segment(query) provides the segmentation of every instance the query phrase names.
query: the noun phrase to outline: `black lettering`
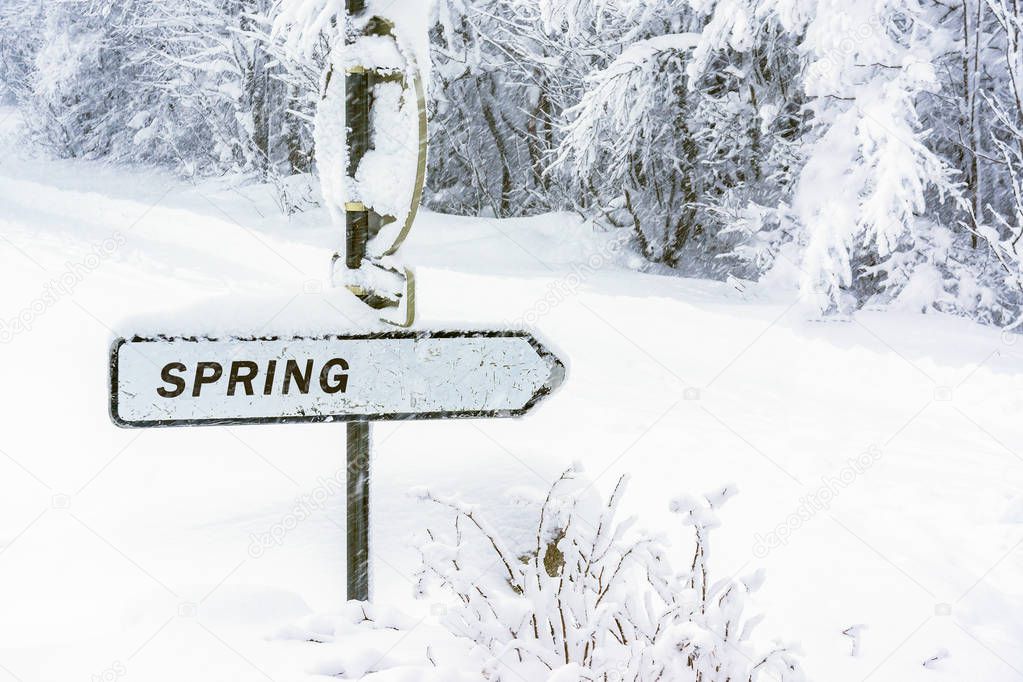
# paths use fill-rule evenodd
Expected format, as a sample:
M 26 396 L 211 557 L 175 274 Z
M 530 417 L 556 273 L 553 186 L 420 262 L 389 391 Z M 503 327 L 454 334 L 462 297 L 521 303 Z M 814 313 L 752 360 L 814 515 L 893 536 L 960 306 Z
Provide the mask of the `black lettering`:
M 219 363 L 213 362 L 199 362 L 197 365 L 194 384 L 192 393 L 193 397 L 199 397 L 203 385 L 215 383 L 223 376 L 223 368 Z M 211 370 L 211 373 L 207 374 L 207 370 Z
M 302 394 L 308 394 L 313 371 L 314 360 L 310 359 L 306 364 L 305 374 L 300 373 L 299 367 L 297 361 L 293 360 L 288 361 L 286 368 L 283 386 L 283 394 L 288 395 L 290 386 L 293 377 Z
M 267 372 L 264 385 L 264 395 L 268 396 L 272 394 L 273 384 L 277 362 L 276 360 L 270 360 L 268 363 Z
M 174 386 L 174 390 L 169 390 L 165 388 L 161 387 L 157 389 L 157 394 L 164 398 L 175 398 L 181 395 L 185 390 L 186 386 L 186 382 L 183 377 L 171 375 L 172 371 L 183 372 L 188 368 L 184 364 L 177 362 L 167 364 L 161 371 L 161 379 L 166 383 Z
M 227 393 L 228 396 L 234 396 L 236 392 L 237 383 L 243 383 L 246 395 L 251 397 L 254 393 L 252 386 L 252 382 L 258 373 L 258 367 L 257 363 L 249 361 L 234 361 L 232 364 Z M 247 370 L 243 376 L 241 370 Z
M 322 368 L 319 378 L 320 387 L 324 393 L 329 394 L 344 393 L 347 387 L 349 364 L 343 359 L 338 358 L 329 361 Z M 335 375 L 332 382 L 329 375 L 331 370 L 336 367 L 340 368 L 342 372 Z

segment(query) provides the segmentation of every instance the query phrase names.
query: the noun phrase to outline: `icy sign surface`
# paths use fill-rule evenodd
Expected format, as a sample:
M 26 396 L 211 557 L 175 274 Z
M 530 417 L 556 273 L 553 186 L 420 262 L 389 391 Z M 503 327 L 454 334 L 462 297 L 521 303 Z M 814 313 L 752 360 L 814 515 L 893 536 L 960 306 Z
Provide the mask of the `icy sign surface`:
M 415 419 L 519 416 L 562 383 L 565 366 L 533 337 L 525 332 L 399 332 L 386 334 L 269 339 L 139 338 L 117 340 L 111 349 L 111 418 L 120 427 L 138 427 L 266 422 L 274 423 L 366 419 Z

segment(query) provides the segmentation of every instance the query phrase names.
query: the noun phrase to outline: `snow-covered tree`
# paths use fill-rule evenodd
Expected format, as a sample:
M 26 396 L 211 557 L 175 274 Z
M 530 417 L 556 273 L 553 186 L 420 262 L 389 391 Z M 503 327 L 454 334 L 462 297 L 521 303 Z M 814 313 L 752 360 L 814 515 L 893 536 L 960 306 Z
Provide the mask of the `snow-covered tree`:
M 789 86 L 801 90 L 805 109 L 811 116 L 808 132 L 801 139 L 804 158 L 792 196 L 792 230 L 801 243 L 801 287 L 805 294 L 821 294 L 822 309 L 850 310 L 887 287 L 878 270 L 898 252 L 913 245 L 919 217 L 927 211 L 929 193 L 954 194 L 953 170 L 928 147 L 917 106 L 921 94 L 939 89 L 934 64 L 942 49 L 941 36 L 931 28 L 930 16 L 916 0 L 887 0 L 877 3 L 850 3 L 833 0 L 803 0 L 799 2 L 750 2 L 730 0 L 693 0 L 694 9 L 707 17 L 690 68 L 691 75 L 702 73 L 717 55 L 731 51 L 750 52 L 784 34 L 798 49 L 779 56 L 780 60 L 800 60 L 799 76 Z
M 777 58 L 778 46 L 772 43 L 755 53 L 712 56 L 704 72 L 692 76 L 689 64 L 703 22 L 686 1 L 668 0 L 640 3 L 518 2 L 495 0 L 488 2 L 442 2 L 434 35 L 437 109 L 434 143 L 445 172 L 433 174 L 433 205 L 448 210 L 476 210 L 490 206 L 494 212 L 519 214 L 552 209 L 576 209 L 634 233 L 638 249 L 651 260 L 706 273 L 748 267 L 718 258 L 737 245 L 730 216 L 752 200 L 771 205 L 791 182 L 800 126 L 799 100 L 785 89 L 792 65 Z
M 539 8 L 528 3 L 513 4 L 502 0 L 488 0 L 468 3 L 461 0 L 437 0 L 432 32 L 432 72 L 431 87 L 433 163 L 429 177 L 432 207 L 442 210 L 508 216 L 549 209 L 549 180 L 543 176 L 555 133 L 556 88 L 563 88 L 570 75 L 564 70 L 554 76 L 550 46 L 538 30 Z
M 286 80 L 275 55 L 270 52 L 269 23 L 272 0 L 185 0 L 173 4 L 155 3 L 150 19 L 159 38 L 147 56 L 161 65 L 165 77 L 154 83 L 166 102 L 173 102 L 179 115 L 166 117 L 155 115 L 135 119 L 141 136 L 157 135 L 166 138 L 177 136 L 183 126 L 201 126 L 204 139 L 201 151 L 209 155 L 201 167 L 255 174 L 263 177 L 284 171 L 300 170 L 309 160 L 300 140 L 302 121 L 288 109 L 302 98 Z
M 963 195 L 946 211 L 933 217 L 951 233 L 946 239 L 948 256 L 934 268 L 942 283 L 939 307 L 965 312 L 981 320 L 1004 325 L 1023 324 L 1023 259 L 1018 247 L 1023 231 L 1020 178 L 1023 143 L 1023 109 L 1021 95 L 1023 84 L 1023 10 L 1013 0 L 965 0 L 950 6 L 938 5 L 937 10 L 949 46 L 938 63 L 942 89 L 930 99 L 925 124 L 936 131 L 935 149 L 958 171 Z
M 116 153 L 130 144 L 127 122 L 130 118 L 134 100 L 139 94 L 129 85 L 134 81 L 143 79 L 139 69 L 124 49 L 124 36 L 133 33 L 139 19 L 134 4 L 107 0 L 66 0 L 61 2 L 43 3 L 38 24 L 26 27 L 35 32 L 35 49 L 31 57 L 31 70 L 20 93 L 26 106 L 26 121 L 35 139 L 65 156 L 103 156 Z
M 42 4 L 35 0 L 10 0 L 0 5 L 0 102 L 14 103 L 25 98 L 31 90 L 31 76 L 33 69 L 34 56 L 39 47 L 40 29 L 42 25 L 43 11 Z
M 1020 19 L 1013 0 L 888 0 L 860 5 L 837 0 L 651 0 L 644 2 L 579 2 L 575 0 L 444 0 L 435 29 L 438 110 L 434 144 L 441 149 L 432 202 L 442 209 L 505 214 L 570 208 L 634 234 L 637 250 L 651 260 L 691 273 L 761 277 L 799 289 L 822 312 L 847 312 L 869 304 L 895 304 L 919 311 L 942 310 L 1004 325 L 1020 320 L 1018 182 Z
M 317 100 L 309 72 L 315 70 L 315 52 L 302 62 L 291 61 L 269 38 L 273 0 L 183 0 L 174 4 L 151 0 L 62 0 L 49 3 L 14 3 L 0 12 L 5 38 L 0 47 L 4 81 L 23 106 L 32 137 L 60 155 L 115 158 L 121 161 L 171 164 L 188 174 L 240 173 L 268 180 L 311 169 L 311 103 Z

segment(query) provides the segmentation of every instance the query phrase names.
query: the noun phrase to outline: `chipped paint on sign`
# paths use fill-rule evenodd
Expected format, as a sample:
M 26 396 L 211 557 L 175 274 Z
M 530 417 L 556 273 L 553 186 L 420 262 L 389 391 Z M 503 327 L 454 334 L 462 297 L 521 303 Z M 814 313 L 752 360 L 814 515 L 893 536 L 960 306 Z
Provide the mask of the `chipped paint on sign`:
M 111 417 L 118 426 L 133 427 L 373 420 L 508 417 L 523 415 L 561 383 L 565 372 L 563 363 L 527 332 L 395 332 L 375 335 L 280 338 L 148 338 L 118 339 L 111 351 Z

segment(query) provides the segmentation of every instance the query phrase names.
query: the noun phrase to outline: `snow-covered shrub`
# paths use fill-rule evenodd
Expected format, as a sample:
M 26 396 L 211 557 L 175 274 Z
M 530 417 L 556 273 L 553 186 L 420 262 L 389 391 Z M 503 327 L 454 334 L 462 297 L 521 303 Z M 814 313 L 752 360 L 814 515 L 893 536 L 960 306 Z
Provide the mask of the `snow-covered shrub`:
M 316 100 L 320 68 L 313 66 L 314 76 L 290 59 L 269 38 L 273 0 L 184 0 L 172 4 L 156 3 L 152 18 L 159 40 L 150 51 L 149 58 L 161 65 L 166 76 L 155 83 L 166 101 L 175 102 L 177 116 L 154 117 L 148 128 L 155 136 L 172 137 L 183 127 L 202 126 L 203 145 L 184 149 L 185 160 L 196 162 L 199 172 L 234 172 L 269 176 L 310 170 L 310 130 L 307 121 L 312 112 L 309 102 Z
M 958 124 L 948 156 L 956 160 L 964 178 L 965 191 L 960 204 L 960 225 L 969 235 L 972 251 L 970 259 L 958 261 L 976 272 L 991 303 L 980 308 L 993 322 L 1012 327 L 1023 325 L 1023 196 L 1023 10 L 1023 6 L 1012 0 L 973 0 L 963 3 L 949 19 L 962 39 L 964 50 L 954 69 L 945 69 L 949 80 L 942 90 L 953 93 L 959 116 L 953 118 Z
M 24 119 L 34 140 L 63 156 L 78 157 L 106 156 L 129 147 L 132 141 L 128 123 L 132 117 L 133 104 L 140 95 L 127 84 L 141 79 L 140 64 L 133 61 L 122 38 L 132 33 L 138 17 L 131 3 L 108 1 L 66 0 L 62 2 L 42 3 L 37 20 L 24 28 L 34 33 L 30 72 L 24 75 L 25 82 L 18 92 L 24 104 Z
M 693 554 L 681 558 L 665 539 L 635 530 L 635 519 L 619 520 L 618 511 L 628 480 L 622 477 L 608 501 L 592 518 L 581 510 L 578 497 L 568 494 L 568 484 L 579 475 L 577 469 L 569 469 L 547 491 L 528 542 L 518 547 L 487 520 L 478 507 L 422 490 L 414 494 L 449 511 L 453 526 L 449 532 L 430 531 L 421 546 L 420 591 L 437 583 L 455 598 L 458 605 L 447 615 L 447 625 L 455 635 L 472 640 L 486 655 L 485 677 L 495 680 L 602 681 L 606 680 L 723 682 L 767 680 L 798 682 L 805 679 L 798 658 L 790 647 L 779 645 L 760 648 L 751 635 L 760 618 L 747 613 L 747 600 L 762 582 L 762 572 L 739 579 L 710 580 L 707 564 L 710 532 L 719 525 L 718 510 L 736 491 L 728 486 L 700 498 L 682 497 L 670 503 L 682 526 L 692 529 Z M 500 578 L 491 578 L 486 566 L 499 566 Z
M 676 266 L 682 250 L 699 229 L 696 219 L 700 177 L 695 166 L 699 153 L 688 118 L 686 66 L 686 54 L 696 45 L 696 34 L 680 33 L 635 42 L 604 68 L 589 76 L 581 101 L 566 112 L 570 123 L 554 163 L 555 170 L 562 173 L 578 194 L 591 194 L 593 202 L 608 215 L 619 212 L 633 230 L 640 249 L 647 259 Z
M 312 170 L 311 121 L 318 95 L 323 50 L 296 56 L 271 40 L 270 34 L 274 0 L 186 0 L 170 3 L 159 0 L 66 0 L 44 3 L 18 1 L 0 6 L 0 60 L 5 92 L 17 97 L 34 140 L 61 156 L 104 157 L 123 162 L 169 165 L 188 175 L 239 173 L 273 181 L 276 187 L 286 187 L 285 176 Z M 298 205 L 281 196 L 282 204 L 292 209 Z
M 428 204 L 436 210 L 465 214 L 507 216 L 535 213 L 560 207 L 552 201 L 551 180 L 544 175 L 556 133 L 555 122 L 559 107 L 559 93 L 570 86 L 575 73 L 567 64 L 555 65 L 555 52 L 540 30 L 540 9 L 536 3 L 510 3 L 505 0 L 437 0 L 431 32 L 431 165 L 428 181 Z
M 0 5 L 0 103 L 15 103 L 25 97 L 29 92 L 34 56 L 39 47 L 40 30 L 43 14 L 42 4 L 35 0 L 8 0 Z

